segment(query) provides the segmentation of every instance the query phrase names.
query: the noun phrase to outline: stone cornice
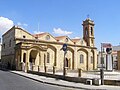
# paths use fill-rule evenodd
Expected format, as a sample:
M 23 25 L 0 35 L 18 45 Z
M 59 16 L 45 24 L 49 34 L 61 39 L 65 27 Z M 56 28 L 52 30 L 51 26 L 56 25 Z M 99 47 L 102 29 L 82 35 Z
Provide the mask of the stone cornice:
M 49 44 L 63 45 L 65 43 L 61 42 L 54 42 L 41 40 L 27 39 L 15 38 L 17 40 L 22 41 L 23 44 L 23 42 L 27 44 L 31 44 L 42 45 L 41 43 L 44 43 L 44 45 Z M 67 44 L 70 46 L 77 47 L 81 47 L 91 49 L 98 49 L 95 47 L 85 46 L 73 44 Z

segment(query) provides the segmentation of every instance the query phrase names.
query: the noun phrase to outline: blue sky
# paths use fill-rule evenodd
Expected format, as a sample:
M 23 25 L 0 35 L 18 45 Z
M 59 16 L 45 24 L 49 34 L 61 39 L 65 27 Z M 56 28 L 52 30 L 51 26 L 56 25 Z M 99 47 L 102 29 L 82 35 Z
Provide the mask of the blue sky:
M 82 28 L 82 21 L 86 19 L 88 14 L 91 19 L 94 20 L 95 24 L 95 39 L 96 47 L 99 48 L 100 48 L 100 43 L 103 42 L 109 42 L 113 45 L 119 45 L 120 41 L 120 34 L 119 36 L 120 30 L 120 0 L 0 0 L 0 16 L 6 19 L 11 21 L 13 23 L 10 25 L 18 25 L 24 28 L 31 33 L 40 32 L 48 32 L 54 36 L 64 35 L 65 34 L 69 36 L 71 38 L 80 37 L 82 38 L 83 29 Z M 2 24 L 0 27 L 0 35 L 3 33 Z M 11 23 L 4 21 L 5 25 L 5 26 Z M 55 30 L 58 31 L 63 31 L 59 33 L 57 32 L 55 32 Z M 0 21 L 3 22 L 3 19 Z M 66 30 L 66 34 L 65 32 Z

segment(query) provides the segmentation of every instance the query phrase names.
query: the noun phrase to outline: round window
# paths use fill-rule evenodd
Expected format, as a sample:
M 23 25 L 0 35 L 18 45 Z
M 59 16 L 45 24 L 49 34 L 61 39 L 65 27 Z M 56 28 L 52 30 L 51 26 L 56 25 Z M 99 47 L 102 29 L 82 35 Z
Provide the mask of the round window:
M 68 38 L 67 39 L 66 37 L 65 42 L 68 42 Z
M 50 40 L 50 36 L 48 34 L 46 37 L 46 40 Z

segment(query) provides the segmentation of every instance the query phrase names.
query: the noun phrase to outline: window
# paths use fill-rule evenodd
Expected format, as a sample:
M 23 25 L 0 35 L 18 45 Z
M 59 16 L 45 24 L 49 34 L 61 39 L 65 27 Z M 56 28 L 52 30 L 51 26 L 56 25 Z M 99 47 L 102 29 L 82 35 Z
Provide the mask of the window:
M 81 53 L 80 58 L 80 63 L 84 63 L 84 57 Z
M 38 37 L 35 37 L 35 39 L 38 39 Z
M 50 36 L 48 34 L 46 37 L 46 40 L 50 40 Z
M 50 53 L 47 52 L 47 63 L 50 63 Z
M 67 39 L 66 37 L 65 42 L 68 42 L 68 38 Z
M 26 38 L 26 36 L 23 36 L 23 38 Z
M 85 31 L 85 35 L 88 36 L 88 30 L 86 26 Z
M 93 35 L 93 28 L 91 26 L 91 35 Z
M 5 50 L 5 44 L 4 42 L 3 47 Z
M 93 62 L 93 56 L 91 56 L 91 65 Z
M 11 47 L 11 39 L 9 42 L 9 47 Z

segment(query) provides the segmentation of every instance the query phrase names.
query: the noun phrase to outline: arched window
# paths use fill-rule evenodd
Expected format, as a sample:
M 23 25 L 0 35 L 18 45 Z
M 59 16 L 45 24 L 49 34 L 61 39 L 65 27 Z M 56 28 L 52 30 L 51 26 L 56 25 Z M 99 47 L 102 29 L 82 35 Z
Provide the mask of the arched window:
M 50 53 L 47 52 L 47 63 L 50 63 Z
M 88 30 L 86 26 L 85 31 L 85 35 L 88 36 Z
M 93 28 L 91 26 L 91 35 L 93 35 Z
M 84 55 L 81 54 L 80 57 L 80 63 L 84 63 Z

